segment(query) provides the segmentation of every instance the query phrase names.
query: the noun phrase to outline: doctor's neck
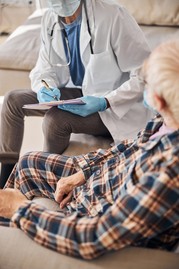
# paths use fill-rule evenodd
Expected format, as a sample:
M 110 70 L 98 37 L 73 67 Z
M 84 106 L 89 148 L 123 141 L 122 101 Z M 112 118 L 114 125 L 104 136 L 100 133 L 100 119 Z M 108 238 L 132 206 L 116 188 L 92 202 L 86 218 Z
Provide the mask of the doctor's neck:
M 76 11 L 72 16 L 66 17 L 61 17 L 60 19 L 66 24 L 70 24 L 77 19 L 81 12 L 81 3 L 80 5 Z

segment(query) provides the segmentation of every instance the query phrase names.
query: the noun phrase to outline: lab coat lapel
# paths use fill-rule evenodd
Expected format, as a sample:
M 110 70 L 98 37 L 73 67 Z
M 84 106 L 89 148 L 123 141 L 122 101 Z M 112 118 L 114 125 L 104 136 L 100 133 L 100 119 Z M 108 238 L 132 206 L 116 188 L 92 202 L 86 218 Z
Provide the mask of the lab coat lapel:
M 57 23 L 55 29 L 54 27 L 54 32 L 52 42 L 52 47 L 53 49 L 62 60 L 62 62 L 66 62 L 66 57 L 64 49 L 62 37 L 61 32 L 62 31 L 61 27 L 59 23 Z
M 90 43 L 91 37 L 88 30 L 86 12 L 85 14 L 84 4 L 82 7 L 82 22 L 81 26 L 80 43 L 80 49 L 83 63 L 84 63 L 85 66 L 89 61 L 91 51 L 90 48 Z M 86 1 L 87 12 L 88 16 L 91 33 L 93 33 L 94 25 L 94 15 L 92 11 L 92 1 Z

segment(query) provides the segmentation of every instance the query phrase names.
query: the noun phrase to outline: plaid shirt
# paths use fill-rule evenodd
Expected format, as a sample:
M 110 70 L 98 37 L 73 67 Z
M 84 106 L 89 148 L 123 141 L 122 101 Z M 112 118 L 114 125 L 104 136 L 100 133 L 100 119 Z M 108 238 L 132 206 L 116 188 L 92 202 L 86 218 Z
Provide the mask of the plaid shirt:
M 86 183 L 74 190 L 73 197 L 66 213 L 50 211 L 31 201 L 20 207 L 11 220 L 11 225 L 18 227 L 37 242 L 61 253 L 91 259 L 101 255 L 108 251 L 118 250 L 131 245 L 171 250 L 178 241 L 179 235 L 179 205 L 178 201 L 179 193 L 179 131 L 174 132 L 152 140 L 148 139 L 163 124 L 159 116 L 149 123 L 145 130 L 141 132 L 135 141 L 126 141 L 108 150 L 100 150 L 84 155 L 69 158 L 54 154 L 42 153 L 31 153 L 24 157 L 21 162 L 22 167 L 18 167 L 10 178 L 9 183 L 16 179 L 22 182 L 20 187 L 27 197 L 38 189 L 27 180 L 34 182 L 39 178 L 48 180 L 48 186 L 37 185 L 42 194 L 52 198 L 52 193 L 54 189 L 55 174 L 59 176 L 65 176 L 75 172 L 74 168 L 82 169 L 85 175 Z M 39 161 L 39 167 L 36 166 Z

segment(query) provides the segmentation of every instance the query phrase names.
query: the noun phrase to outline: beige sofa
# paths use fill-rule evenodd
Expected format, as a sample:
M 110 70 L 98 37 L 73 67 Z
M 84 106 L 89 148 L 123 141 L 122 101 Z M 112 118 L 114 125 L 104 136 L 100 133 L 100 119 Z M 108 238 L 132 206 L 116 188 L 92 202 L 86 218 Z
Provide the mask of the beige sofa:
M 29 15 L 36 9 L 36 1 L 27 1 L 23 0 L 19 1 L 6 0 L 2 0 L 1 2 L 0 0 L 0 11 L 1 9 L 0 18 L 0 34 L 11 33 L 20 25 L 24 22 Z
M 84 261 L 61 255 L 50 250 L 46 249 L 35 243 L 19 230 L 5 227 L 0 227 L 0 269 L 58 269 L 75 269 L 79 268 L 88 269 L 103 269 L 108 268 L 115 269 L 179 269 L 179 255 L 175 253 L 171 253 L 157 250 L 130 247 L 120 251 L 103 256 L 93 261 Z M 28 76 L 30 71 L 33 67 L 37 58 L 39 47 L 40 20 L 44 10 L 37 10 L 28 20 L 13 33 L 4 44 L 0 46 L 0 96 L 9 90 L 17 88 L 30 88 L 30 83 Z M 179 0 L 118 0 L 132 13 L 140 25 L 145 34 L 152 49 L 162 42 L 169 39 L 179 38 Z M 73 137 L 70 146 L 67 150 L 66 154 L 79 154 L 80 152 L 89 151 L 97 147 L 108 147 L 111 141 L 107 141 L 102 139 L 82 135 Z M 41 119 L 32 118 L 27 120 L 25 139 L 30 140 L 34 134 L 30 132 L 33 125 L 38 135 L 41 131 Z M 54 210 L 56 205 L 44 199 L 36 200 L 45 206 Z M 24 149 L 31 150 L 35 150 L 42 146 L 42 137 L 40 134 L 38 148 L 33 148 L 33 145 L 28 146 Z

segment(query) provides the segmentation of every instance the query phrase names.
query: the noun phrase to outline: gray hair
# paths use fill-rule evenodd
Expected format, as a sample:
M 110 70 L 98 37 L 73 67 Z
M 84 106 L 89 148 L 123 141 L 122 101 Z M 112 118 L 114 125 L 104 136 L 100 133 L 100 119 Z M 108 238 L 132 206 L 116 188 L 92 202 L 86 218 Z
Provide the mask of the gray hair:
M 150 88 L 148 93 L 149 103 L 155 108 L 155 102 L 153 97 L 153 93 L 155 93 L 164 100 L 169 109 L 177 123 L 179 123 L 179 39 L 174 41 L 169 41 L 162 44 L 153 51 L 150 56 L 148 60 L 144 62 L 143 69 L 143 73 L 146 81 Z

